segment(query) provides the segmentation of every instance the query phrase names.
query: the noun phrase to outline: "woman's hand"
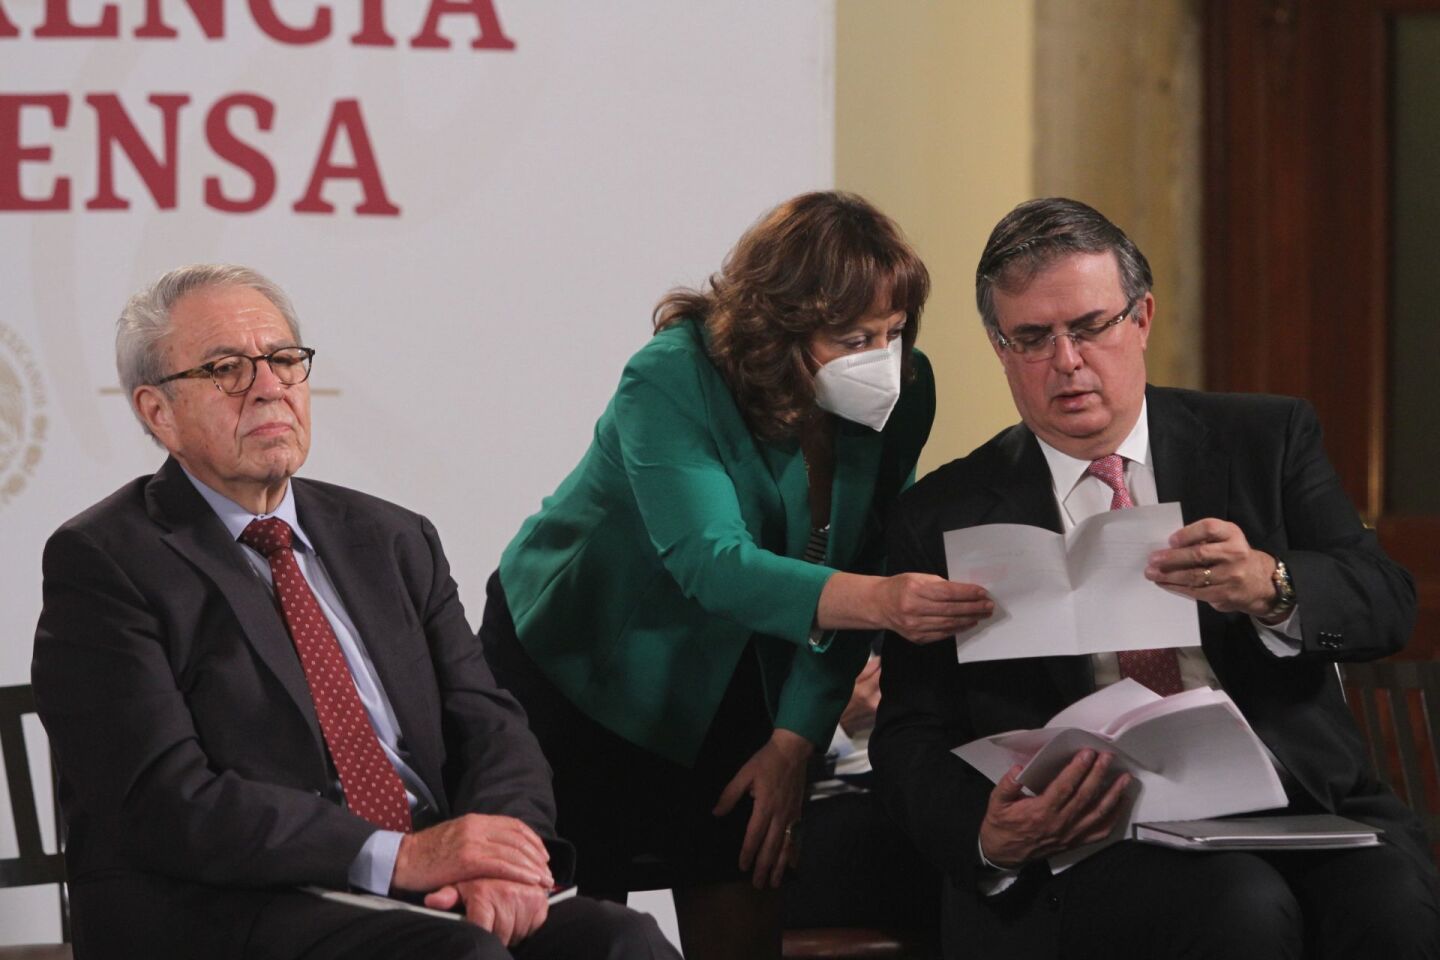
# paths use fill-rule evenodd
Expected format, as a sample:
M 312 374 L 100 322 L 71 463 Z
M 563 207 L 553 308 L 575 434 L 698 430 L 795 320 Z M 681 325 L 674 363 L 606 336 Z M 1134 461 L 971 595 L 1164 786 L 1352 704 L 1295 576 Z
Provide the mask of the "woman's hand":
M 817 612 L 817 624 L 824 629 L 887 629 L 915 643 L 928 643 L 945 639 L 974 626 L 993 612 L 994 605 L 982 587 L 974 584 L 956 583 L 932 574 L 903 573 L 888 577 L 869 576 L 841 572 L 830 577 L 822 591 Z
M 776 729 L 768 742 L 745 763 L 723 791 L 712 813 L 718 817 L 731 813 L 739 799 L 748 792 L 754 803 L 739 858 L 740 870 L 753 870 L 752 882 L 756 889 L 779 886 L 786 866 L 793 866 L 798 853 L 798 838 L 793 830 L 798 826 L 805 794 L 806 772 L 813 745 L 803 737 L 786 729 Z
M 872 653 L 854 682 L 851 697 L 840 718 L 840 724 L 847 736 L 854 737 L 862 731 L 873 727 L 880 699 L 880 683 L 881 661 L 879 657 Z
M 880 579 L 878 605 L 886 628 L 916 643 L 927 643 L 946 639 L 961 631 L 974 626 L 993 612 L 993 603 L 982 588 L 974 584 L 956 583 L 932 574 L 904 573 Z

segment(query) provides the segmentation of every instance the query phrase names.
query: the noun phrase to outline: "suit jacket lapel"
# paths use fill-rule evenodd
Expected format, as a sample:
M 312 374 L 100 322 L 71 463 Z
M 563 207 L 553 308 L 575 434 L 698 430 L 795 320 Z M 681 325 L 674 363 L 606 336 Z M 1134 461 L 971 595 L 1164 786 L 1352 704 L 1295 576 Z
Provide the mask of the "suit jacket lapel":
M 1059 533 L 1063 530 L 1048 465 L 1036 439 L 1028 428 L 1016 425 L 1002 440 L 1000 465 L 995 476 L 990 481 L 990 488 L 998 503 L 997 509 L 983 521 L 990 523 L 1010 522 L 1034 525 Z
M 416 635 L 417 628 L 403 613 L 414 606 L 401 592 L 393 569 L 384 564 L 391 556 L 373 521 L 303 480 L 293 480 L 299 522 L 314 545 L 375 669 L 400 728 L 408 762 L 429 786 L 437 801 L 443 802 L 441 763 L 437 748 L 441 740 L 435 703 L 421 692 L 433 688 L 432 667 L 423 647 L 407 646 L 403 640 Z
M 803 455 L 798 441 L 763 442 L 759 443 L 782 504 L 785 520 L 785 535 L 784 554 L 794 557 L 800 557 L 810 536 L 809 482 Z
M 718 370 L 713 368 L 713 376 L 702 379 L 707 396 L 707 412 L 715 443 L 734 483 L 742 514 L 755 540 L 767 549 L 783 552 L 802 550 L 809 534 L 808 482 L 799 446 L 796 442 L 766 442 L 758 439 L 751 431 Z M 705 354 L 709 355 L 711 336 L 707 327 L 694 319 L 684 325 Z M 786 521 L 782 529 L 775 530 L 767 520 L 782 515 Z M 776 535 L 785 538 L 783 543 L 774 542 Z
M 1189 524 L 1208 517 L 1229 516 L 1229 454 L 1216 437 L 1181 401 L 1178 395 L 1162 388 L 1147 387 L 1147 402 L 1152 458 L 1155 468 L 1157 494 L 1160 502 L 1180 501 L 1184 523 Z M 1224 652 L 1217 640 L 1223 633 L 1223 617 L 1207 604 L 1198 604 L 1204 654 L 1221 682 L 1225 686 Z
M 884 434 L 841 419 L 836 425 L 834 474 L 832 490 L 831 527 L 827 560 L 834 566 L 848 565 L 859 550 L 880 470 L 880 460 L 884 444 Z
M 1229 454 L 1219 446 L 1210 430 L 1169 391 L 1150 387 L 1146 391 L 1152 461 L 1154 465 L 1159 502 L 1181 502 L 1184 521 L 1188 524 L 1207 517 L 1225 517 L 1228 510 L 1228 490 Z
M 152 518 L 166 530 L 161 539 L 212 581 L 231 608 L 249 644 L 278 680 L 307 722 L 317 745 L 323 743 L 308 686 L 291 640 L 269 589 L 250 566 L 216 515 L 194 487 L 174 458 L 167 460 L 146 487 L 147 508 Z

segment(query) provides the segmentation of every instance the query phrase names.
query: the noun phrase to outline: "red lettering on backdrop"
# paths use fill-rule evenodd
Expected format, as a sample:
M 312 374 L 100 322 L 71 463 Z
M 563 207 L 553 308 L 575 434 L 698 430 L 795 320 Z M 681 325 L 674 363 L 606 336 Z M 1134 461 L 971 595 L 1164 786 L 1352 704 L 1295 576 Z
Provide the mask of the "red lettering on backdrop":
M 386 31 L 383 16 L 383 0 L 363 0 L 361 30 L 350 37 L 351 42 L 356 45 L 371 46 L 394 46 L 396 42 L 394 37 Z
M 68 208 L 70 197 L 70 183 L 67 177 L 56 177 L 52 194 L 43 198 L 26 198 L 21 194 L 20 165 L 26 161 L 49 161 L 52 152 L 50 146 L 22 146 L 20 142 L 20 111 L 27 106 L 36 106 L 48 109 L 54 126 L 64 129 L 68 118 L 69 96 L 63 94 L 48 94 L 0 95 L 0 210 L 63 210 Z
M 45 8 L 46 12 L 45 20 L 34 32 L 34 37 L 108 37 L 113 38 L 118 36 L 118 12 L 116 4 L 108 3 L 103 6 L 100 22 L 96 24 L 80 25 L 74 23 L 70 16 L 68 0 L 46 0 Z
M 224 0 L 184 0 L 207 39 L 220 39 L 224 37 Z M 160 13 L 163 0 L 146 0 L 146 19 L 134 33 L 136 38 L 174 38 L 178 36 L 177 31 L 164 22 Z
M 469 46 L 477 50 L 515 50 L 515 42 L 503 32 L 493 0 L 430 0 L 422 27 L 411 41 L 412 48 L 450 48 L 450 40 L 439 33 L 441 18 L 465 15 L 474 20 L 479 33 Z M 316 2 L 312 21 L 306 26 L 294 26 L 282 20 L 276 9 L 276 0 L 246 0 L 255 25 L 276 42 L 293 45 L 315 44 L 332 36 L 333 15 L 330 4 Z M 38 38 L 120 37 L 119 3 L 107 2 L 99 5 L 99 22 L 77 24 L 72 17 L 70 0 L 45 0 L 45 20 L 32 34 Z M 395 37 L 388 32 L 384 18 L 385 0 L 361 0 L 361 28 L 348 39 L 356 46 L 395 47 Z M 207 39 L 224 38 L 226 0 L 181 0 Z M 133 32 L 134 37 L 149 39 L 174 39 L 180 34 L 164 17 L 167 0 L 144 0 L 144 19 Z M 20 32 L 5 10 L 6 0 L 0 0 L 0 39 L 20 37 Z M 413 9 L 412 0 L 407 0 L 407 12 Z
M 176 186 L 177 174 L 176 137 L 179 109 L 191 99 L 186 94 L 152 95 L 147 100 L 161 110 L 164 130 L 164 161 L 157 157 L 148 147 L 128 116 L 118 97 L 113 94 L 92 94 L 85 98 L 97 114 L 98 166 L 96 195 L 85 203 L 89 210 L 129 209 L 130 201 L 115 194 L 112 142 L 123 150 L 160 209 L 173 209 L 176 205 Z
M 329 36 L 331 29 L 331 10 L 326 6 L 317 7 L 314 21 L 306 28 L 293 28 L 281 21 L 275 11 L 273 0 L 248 0 L 252 15 L 258 27 L 273 39 L 282 43 L 300 45 L 315 43 Z
M 156 152 L 137 129 L 117 94 L 99 93 L 84 97 L 96 113 L 97 169 L 95 193 L 84 205 L 89 210 L 129 209 L 131 202 L 116 191 L 114 154 L 122 150 L 159 209 L 177 207 L 179 113 L 191 98 L 184 94 L 153 94 L 147 101 L 160 110 L 163 129 L 163 150 Z M 363 196 L 354 212 L 369 215 L 398 216 L 401 209 L 389 199 L 358 99 L 335 101 L 306 191 L 291 207 L 301 213 L 333 213 L 336 208 L 321 195 L 330 180 L 357 180 Z M 261 149 L 237 136 L 230 126 L 236 110 L 243 108 L 253 113 L 258 131 L 270 132 L 277 112 L 274 101 L 249 93 L 225 96 L 206 113 L 205 136 L 212 154 L 247 174 L 253 186 L 248 197 L 227 197 L 219 176 L 206 176 L 203 187 L 205 205 L 223 212 L 245 213 L 260 209 L 273 200 L 277 182 L 275 166 Z M 21 187 L 22 163 L 48 163 L 54 154 L 51 144 L 21 144 L 21 115 L 26 106 L 48 110 L 53 128 L 66 128 L 71 98 L 65 94 L 0 94 L 0 210 L 69 210 L 72 178 L 56 174 L 48 196 L 24 196 Z M 478 32 L 470 47 L 476 50 L 515 50 L 515 42 L 503 32 L 493 0 L 429 0 L 423 24 L 409 43 L 414 48 L 445 49 L 452 43 L 439 32 L 442 19 L 467 16 Z M 225 37 L 226 0 L 144 0 L 144 19 L 133 32 L 138 39 L 174 39 L 180 34 L 166 17 L 183 4 L 207 40 Z M 75 23 L 70 0 L 44 0 L 44 21 L 32 32 L 36 38 L 119 38 L 121 3 L 91 0 L 85 10 L 99 21 Z M 313 44 L 332 36 L 332 5 L 315 0 L 310 24 L 298 27 L 280 19 L 275 0 L 246 0 L 256 27 L 277 42 L 293 45 Z M 387 30 L 385 0 L 361 0 L 361 27 L 347 39 L 356 46 L 396 47 L 396 38 Z M 21 36 L 6 10 L 8 0 L 0 0 L 0 40 Z M 335 159 L 342 134 L 348 143 L 353 163 Z
M 233 200 L 223 195 L 219 176 L 206 177 L 204 184 L 204 199 L 207 206 L 223 212 L 240 213 L 256 211 L 266 205 L 275 194 L 276 180 L 274 167 L 263 153 L 235 137 L 229 126 L 229 114 L 234 107 L 247 107 L 254 112 L 258 129 L 265 132 L 271 129 L 275 110 L 273 102 L 254 94 L 234 94 L 217 101 L 206 116 L 206 139 L 215 155 L 247 172 L 255 185 L 249 199 Z
M 397 216 L 401 210 L 388 200 L 357 99 L 336 100 L 310 181 L 302 198 L 293 205 L 293 211 L 311 213 L 334 213 L 334 206 L 321 198 L 321 191 L 325 182 L 331 179 L 354 179 L 360 182 L 365 200 L 355 208 L 357 214 Z M 348 138 L 355 160 L 354 165 L 342 165 L 331 159 L 342 128 Z
M 415 48 L 448 48 L 451 42 L 438 33 L 438 24 L 441 17 L 466 13 L 474 17 L 481 31 L 471 45 L 472 49 L 514 50 L 515 42 L 504 35 L 492 0 L 432 0 L 422 30 L 412 39 L 411 46 Z

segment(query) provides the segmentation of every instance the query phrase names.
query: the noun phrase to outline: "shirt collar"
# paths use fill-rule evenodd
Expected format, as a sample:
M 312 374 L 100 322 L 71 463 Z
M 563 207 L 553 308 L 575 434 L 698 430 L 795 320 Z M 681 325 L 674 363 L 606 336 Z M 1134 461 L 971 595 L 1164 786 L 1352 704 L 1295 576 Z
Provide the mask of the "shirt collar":
M 1092 461 L 1070 457 L 1036 436 L 1037 440 L 1048 464 L 1057 498 L 1063 501 L 1085 475 Z M 1129 433 L 1114 451 L 1127 460 L 1149 466 L 1148 400 L 1142 400 L 1142 406 L 1136 422 Z
M 291 527 L 295 539 L 308 551 L 315 552 L 299 523 L 293 496 L 293 484 L 287 483 L 285 492 L 279 505 L 271 513 L 259 515 L 252 513 L 229 498 L 211 488 L 182 466 L 184 473 L 219 518 L 232 538 L 237 540 L 252 520 L 273 517 L 283 520 Z

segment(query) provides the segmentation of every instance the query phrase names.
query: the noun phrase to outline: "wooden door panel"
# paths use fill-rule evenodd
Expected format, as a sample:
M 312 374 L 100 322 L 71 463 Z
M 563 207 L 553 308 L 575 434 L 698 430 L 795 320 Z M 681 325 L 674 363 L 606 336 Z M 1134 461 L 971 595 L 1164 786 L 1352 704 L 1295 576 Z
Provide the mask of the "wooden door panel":
M 1326 447 L 1356 508 L 1375 526 L 1385 548 L 1415 575 L 1420 599 L 1420 620 L 1406 657 L 1437 658 L 1440 648 L 1440 516 L 1388 516 L 1385 507 L 1391 257 L 1390 30 L 1397 15 L 1440 15 L 1440 0 L 1219 0 L 1206 6 L 1206 380 L 1211 389 L 1294 394 L 1313 401 L 1326 431 Z

